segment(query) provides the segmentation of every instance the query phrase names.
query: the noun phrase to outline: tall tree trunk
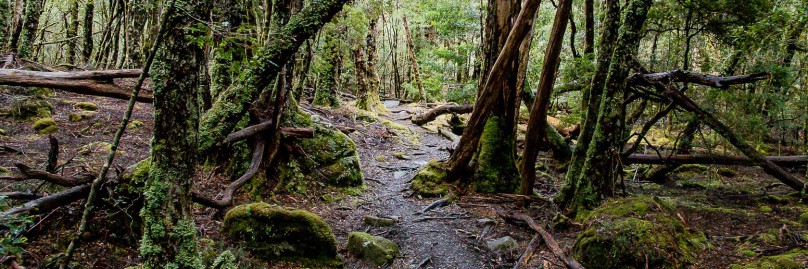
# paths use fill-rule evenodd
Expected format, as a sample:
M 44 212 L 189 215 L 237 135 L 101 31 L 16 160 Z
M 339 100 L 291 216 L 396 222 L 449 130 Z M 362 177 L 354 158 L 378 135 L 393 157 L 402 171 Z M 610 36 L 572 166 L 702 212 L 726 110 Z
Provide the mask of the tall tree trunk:
M 362 61 L 364 65 L 362 68 L 365 73 L 361 76 L 365 79 L 366 85 L 363 91 L 359 92 L 356 104 L 358 108 L 377 113 L 388 111 L 382 103 L 379 96 L 380 84 L 379 78 L 376 72 L 376 62 L 378 59 L 378 55 L 376 43 L 378 35 L 378 30 L 377 23 L 380 17 L 381 7 L 376 7 L 372 6 L 368 7 L 369 25 L 369 31 L 366 40 L 366 48 L 361 48 L 365 53 L 367 59 Z M 359 79 L 359 73 L 356 78 Z M 357 70 L 361 69 L 357 67 Z
M 191 209 L 191 189 L 198 159 L 197 148 L 197 136 L 198 122 L 196 102 L 197 91 L 202 79 L 199 71 L 205 63 L 204 51 L 192 41 L 200 33 L 191 28 L 196 22 L 195 18 L 206 15 L 210 7 L 206 1 L 190 1 L 176 7 L 179 11 L 169 16 L 168 26 L 174 26 L 173 30 L 167 32 L 164 46 L 159 50 L 151 77 L 154 94 L 154 125 L 152 145 L 150 174 L 145 185 L 145 203 L 141 213 L 144 228 L 140 249 L 143 260 L 143 268 L 204 268 L 197 249 L 196 231 Z
M 518 70 L 519 48 L 530 31 L 540 1 L 528 1 L 520 12 L 520 1 L 492 0 L 488 4 L 489 12 L 484 54 L 495 55 L 493 59 L 487 56 L 485 67 L 488 73 L 486 81 L 474 105 L 474 109 L 457 147 L 446 165 L 448 169 L 447 179 L 452 180 L 459 179 L 467 183 L 479 192 L 515 192 L 518 187 L 518 172 L 515 161 L 515 128 L 517 100 L 517 77 L 510 75 Z M 473 158 L 475 159 L 472 167 L 467 167 Z
M 584 42 L 584 54 L 589 54 L 594 53 L 594 34 L 595 30 L 594 19 L 594 0 L 584 0 L 584 6 L 585 26 L 584 35 L 585 33 Z
M 79 16 L 79 4 L 78 0 L 71 0 L 69 10 L 69 14 L 70 18 L 67 27 L 66 35 L 67 43 L 67 63 L 74 65 L 77 63 L 75 58 L 77 50 L 78 44 L 78 38 Z
M 560 54 L 563 44 L 564 34 L 570 17 L 572 6 L 572 0 L 560 0 L 559 6 L 556 13 L 550 38 L 547 46 L 543 63 L 543 68 L 540 76 L 536 99 L 532 106 L 527 128 L 525 147 L 520 163 L 521 181 L 520 192 L 525 195 L 531 195 L 535 178 L 535 165 L 539 148 L 547 135 L 547 112 L 550 102 L 557 71 L 560 61 Z
M 574 194 L 581 168 L 586 158 L 586 154 L 588 146 L 594 133 L 603 91 L 612 58 L 613 51 L 617 40 L 620 21 L 620 10 L 619 1 L 615 0 L 607 0 L 605 3 L 604 15 L 601 24 L 600 40 L 597 52 L 596 68 L 588 87 L 584 88 L 581 101 L 584 114 L 581 130 L 576 147 L 573 151 L 573 157 L 568 169 L 564 185 L 556 200 L 566 203 Z
M 22 58 L 30 58 L 33 51 L 33 46 L 37 35 L 36 34 L 39 27 L 39 20 L 44 8 L 44 4 L 45 0 L 27 0 L 25 14 L 25 19 L 24 26 L 22 31 L 20 44 L 18 49 L 19 57 Z
M 11 52 L 17 52 L 18 45 L 24 22 L 24 18 L 25 2 L 21 0 L 16 0 L 13 11 L 11 16 L 13 17 L 12 25 L 10 28 L 10 36 L 7 44 L 6 49 Z
M 8 24 L 11 12 L 8 0 L 0 0 L 0 52 L 4 52 L 3 45 L 4 47 L 9 36 L 9 32 L 8 30 L 9 24 Z
M 94 0 L 87 0 L 84 11 L 83 32 L 82 30 L 83 38 L 83 43 L 82 54 L 85 65 L 89 65 L 91 58 L 94 44 L 93 39 L 93 30 L 94 6 Z
M 413 41 L 406 14 L 402 16 L 409 55 L 410 56 L 411 66 L 413 70 L 413 76 L 415 80 L 418 91 L 418 96 L 414 99 L 417 101 L 428 101 L 426 96 L 421 78 L 420 72 L 420 68 L 418 64 L 417 59 L 415 52 Z
M 148 12 L 149 6 L 148 1 L 132 0 L 128 0 L 127 15 L 129 21 L 127 30 L 129 37 L 127 41 L 127 56 L 130 60 L 130 67 L 135 68 L 142 67 L 145 54 L 143 48 L 147 48 L 149 44 L 143 44 L 142 40 L 148 17 Z
M 339 106 L 339 97 L 336 92 L 337 88 L 337 69 L 340 57 L 338 55 L 340 52 L 336 27 L 333 23 L 323 27 L 321 38 L 323 38 L 323 49 L 320 56 L 323 58 L 323 63 L 319 70 L 318 78 L 318 82 L 312 105 L 328 107 L 335 107 Z
M 220 31 L 215 31 L 213 36 L 215 47 L 213 53 L 213 59 L 210 70 L 211 84 L 209 93 L 211 100 L 215 100 L 221 93 L 231 86 L 233 78 L 238 76 L 241 69 L 241 64 L 246 56 L 245 49 L 238 44 L 245 41 L 236 32 L 247 18 L 244 17 L 247 10 L 241 5 L 232 0 L 221 0 L 216 2 L 216 7 L 214 17 L 221 29 Z M 205 107 L 206 110 L 211 107 Z
M 615 195 L 615 182 L 621 171 L 620 160 L 620 153 L 622 148 L 625 118 L 625 113 L 623 105 L 624 91 L 632 60 L 638 49 L 642 29 L 652 2 L 651 0 L 632 0 L 627 4 L 620 29 L 615 50 L 612 57 L 607 78 L 607 82 L 604 86 L 596 127 L 586 151 L 586 158 L 578 176 L 577 185 L 571 201 L 563 201 L 562 206 L 574 214 L 579 209 L 591 209 L 597 206 L 604 198 Z

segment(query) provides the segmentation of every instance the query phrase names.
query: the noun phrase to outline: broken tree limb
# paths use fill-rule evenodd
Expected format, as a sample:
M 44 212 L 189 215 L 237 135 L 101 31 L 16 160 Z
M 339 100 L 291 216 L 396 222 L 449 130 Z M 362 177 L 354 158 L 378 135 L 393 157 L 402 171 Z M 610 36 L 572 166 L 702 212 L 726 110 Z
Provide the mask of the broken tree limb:
M 535 251 L 538 247 L 542 240 L 539 235 L 535 235 L 528 245 L 524 253 L 519 257 L 518 261 L 514 264 L 513 269 L 527 268 L 528 265 Z
M 755 161 L 749 158 L 740 156 L 728 156 L 705 154 L 680 154 L 660 157 L 658 154 L 631 154 L 622 161 L 627 164 L 652 164 L 656 165 L 669 164 L 705 164 L 726 165 L 749 166 L 756 165 Z M 798 156 L 765 156 L 764 158 L 781 167 L 794 167 L 808 165 L 808 155 L 800 155 Z
M 229 134 L 223 142 L 223 144 L 228 144 L 240 141 L 256 135 L 260 133 L 264 132 L 273 128 L 272 120 L 247 127 L 239 131 Z M 279 129 L 282 135 L 304 138 L 313 138 L 313 130 L 310 128 L 303 128 L 286 127 Z
M 526 215 L 521 213 L 516 213 L 514 217 L 523 221 L 532 229 L 538 233 L 543 239 L 547 245 L 556 257 L 560 260 L 564 262 L 567 268 L 574 269 L 583 269 L 584 267 L 574 259 L 570 257 L 565 254 L 551 234 L 544 229 L 539 225 L 530 217 Z
M 131 78 L 140 75 L 141 70 L 118 70 L 96 71 L 68 72 L 45 72 L 10 69 L 0 69 L 0 85 L 31 87 L 41 87 L 57 89 L 80 94 L 108 97 L 119 99 L 128 100 L 132 93 L 131 90 L 114 83 L 113 78 Z M 140 102 L 151 103 L 153 100 L 153 95 L 144 93 L 138 96 L 137 101 Z
M 0 197 L 6 197 L 10 199 L 19 200 L 31 200 L 41 198 L 44 196 L 41 194 L 34 193 L 28 192 L 0 192 Z
M 34 211 L 42 212 L 51 210 L 74 202 L 86 197 L 87 193 L 89 193 L 90 187 L 89 183 L 71 188 L 65 191 L 30 201 L 24 204 L 1 213 L 0 214 L 0 222 L 4 222 L 14 216 L 27 213 Z
M 55 174 L 50 173 L 45 171 L 34 169 L 25 165 L 20 163 L 16 163 L 15 165 L 20 171 L 23 177 L 15 177 L 14 180 L 19 179 L 27 180 L 28 179 L 34 179 L 41 180 L 61 186 L 68 187 L 72 187 L 85 184 L 91 182 L 94 177 L 88 174 L 80 177 L 69 178 Z
M 725 89 L 732 85 L 743 84 L 764 80 L 771 76 L 767 73 L 758 73 L 727 77 L 716 76 L 693 73 L 680 70 L 674 70 L 665 72 L 648 74 L 643 74 L 642 76 L 645 80 L 638 80 L 633 76 L 635 78 L 629 78 L 630 83 L 631 82 L 649 83 L 647 84 L 656 83 L 669 84 L 675 82 L 682 82 L 698 84 L 712 87 Z
M 774 163 L 766 158 L 752 146 L 747 143 L 730 128 L 721 122 L 717 117 L 703 109 L 696 102 L 684 95 L 681 91 L 670 85 L 664 85 L 660 83 L 653 83 L 654 87 L 671 99 L 680 107 L 696 115 L 700 121 L 706 124 L 723 137 L 751 160 L 758 166 L 762 167 L 765 171 L 790 187 L 798 191 L 805 191 L 808 186 L 795 176 L 790 174 Z
M 454 113 L 465 114 L 471 113 L 473 110 L 473 105 L 453 105 L 443 105 L 435 108 L 425 113 L 417 115 L 412 118 L 412 123 L 419 125 L 423 125 L 430 122 L 434 120 L 438 117 L 444 114 Z

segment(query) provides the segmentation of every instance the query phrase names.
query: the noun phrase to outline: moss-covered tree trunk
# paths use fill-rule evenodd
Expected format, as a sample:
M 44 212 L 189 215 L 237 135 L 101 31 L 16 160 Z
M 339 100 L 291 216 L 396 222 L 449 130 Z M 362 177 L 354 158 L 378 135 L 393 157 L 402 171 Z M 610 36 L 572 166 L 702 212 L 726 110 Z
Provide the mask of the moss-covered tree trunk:
M 562 204 L 567 203 L 574 195 L 581 169 L 586 158 L 587 149 L 593 135 L 600 106 L 603 89 L 606 79 L 618 34 L 620 22 L 620 10 L 619 1 L 615 0 L 607 0 L 604 5 L 604 14 L 601 23 L 601 28 L 600 39 L 597 49 L 596 70 L 588 86 L 583 91 L 581 103 L 584 115 L 578 140 L 577 145 L 573 151 L 573 158 L 568 168 L 564 184 L 556 199 Z
M 7 43 L 3 45 L 5 45 L 5 49 L 11 52 L 17 52 L 17 48 L 19 43 L 19 39 L 22 31 L 24 20 L 24 14 L 25 6 L 24 1 L 14 1 L 14 5 L 10 13 L 12 19 L 12 23 L 9 29 L 9 35 Z
M 66 56 L 68 64 L 75 64 L 76 60 L 75 58 L 78 46 L 78 40 L 79 14 L 79 0 L 71 0 L 69 10 L 68 12 L 70 17 L 68 23 L 66 31 L 67 47 L 67 51 Z
M 570 201 L 562 201 L 564 207 L 574 213 L 580 208 L 591 209 L 597 206 L 603 199 L 614 195 L 616 181 L 622 169 L 620 162 L 620 155 L 622 148 L 625 118 L 625 112 L 623 104 L 626 81 L 633 58 L 636 54 L 641 36 L 641 31 L 652 3 L 650 0 L 632 0 L 626 6 L 618 36 L 616 48 L 613 54 L 603 92 L 594 132 L 587 148 L 585 160 L 579 174 L 570 176 L 578 176 L 577 182 L 574 193 Z
M 340 59 L 339 55 L 340 51 L 336 26 L 332 23 L 323 27 L 322 35 L 323 41 L 323 49 L 321 53 L 321 60 L 318 74 L 318 78 L 315 95 L 314 96 L 313 105 L 327 107 L 335 107 L 339 106 L 339 98 L 337 94 L 337 69 Z
M 25 20 L 18 51 L 19 57 L 27 59 L 32 56 L 34 42 L 36 38 L 37 29 L 39 28 L 39 20 L 44 8 L 44 4 L 45 0 L 27 0 L 26 3 L 25 16 Z
M 167 24 L 172 30 L 167 32 L 164 45 L 159 51 L 151 75 L 154 94 L 154 126 L 151 156 L 152 162 L 149 176 L 145 186 L 145 203 L 141 212 L 144 228 L 140 249 L 144 268 L 204 268 L 197 252 L 196 232 L 191 210 L 191 189 L 197 163 L 197 130 L 198 126 L 197 109 L 197 91 L 203 78 L 200 71 L 205 62 L 204 51 L 193 41 L 200 33 L 191 27 L 197 22 L 195 18 L 203 16 L 210 10 L 206 1 L 179 1 L 176 7 L 179 11 L 170 16 Z
M 213 57 L 210 72 L 211 79 L 210 96 L 212 100 L 215 100 L 219 94 L 231 86 L 233 77 L 238 77 L 241 64 L 245 57 L 245 49 L 238 45 L 245 41 L 240 37 L 236 31 L 241 27 L 246 11 L 243 5 L 236 4 L 234 0 L 221 0 L 215 2 L 214 17 L 217 20 L 216 27 L 218 31 L 214 32 L 213 36 L 215 47 L 212 53 Z
M 128 28 L 128 32 L 129 36 L 127 41 L 127 56 L 130 60 L 129 66 L 133 68 L 140 68 L 143 64 L 143 53 L 142 48 L 147 46 L 142 42 L 143 30 L 145 29 L 148 17 L 148 12 L 149 8 L 148 1 L 130 0 L 127 9 L 130 28 Z
M 402 18 L 404 27 L 411 67 L 413 71 L 412 75 L 416 83 L 418 91 L 418 96 L 414 99 L 417 101 L 427 101 L 426 95 L 420 75 L 420 68 L 417 59 L 415 51 L 414 44 L 406 14 Z
M 10 8 L 8 0 L 0 0 L 0 51 L 4 51 L 3 47 L 4 47 L 7 41 L 9 35 L 8 30 L 10 18 Z
M 361 49 L 365 51 L 366 58 L 363 62 L 364 77 L 366 81 L 367 86 L 364 91 L 359 91 L 356 106 L 361 109 L 377 113 L 388 111 L 380 100 L 379 92 L 380 88 L 380 81 L 376 69 L 376 62 L 378 59 L 377 43 L 378 31 L 378 21 L 381 14 L 381 7 L 377 0 L 369 4 L 367 14 L 369 21 L 369 31 L 366 40 L 366 47 Z
M 89 65 L 94 45 L 93 40 L 93 30 L 94 4 L 94 0 L 88 0 L 85 4 L 83 24 L 83 32 L 82 30 L 83 39 L 82 54 L 84 61 L 85 65 Z
M 267 40 L 268 44 L 259 49 L 253 59 L 247 63 L 244 73 L 237 81 L 221 94 L 210 110 L 203 115 L 200 130 L 200 150 L 206 154 L 228 135 L 234 131 L 238 123 L 244 116 L 251 102 L 257 97 L 260 92 L 272 83 L 283 65 L 288 62 L 303 42 L 312 36 L 341 9 L 348 0 L 313 0 L 299 13 L 293 16 L 288 23 L 276 32 L 273 32 Z

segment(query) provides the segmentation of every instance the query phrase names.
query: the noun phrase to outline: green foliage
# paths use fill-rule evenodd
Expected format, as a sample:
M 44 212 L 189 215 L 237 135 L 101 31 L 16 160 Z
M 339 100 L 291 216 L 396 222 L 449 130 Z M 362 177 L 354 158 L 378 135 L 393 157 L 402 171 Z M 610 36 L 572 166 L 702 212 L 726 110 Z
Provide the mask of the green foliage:
M 18 256 L 23 253 L 23 248 L 27 245 L 28 239 L 23 234 L 26 230 L 33 222 L 32 218 L 26 215 L 20 216 L 15 215 L 2 220 L 4 221 L 0 225 L 0 256 L 6 257 L 11 256 Z M 7 210 L 6 206 L 7 202 L 7 196 L 0 196 L 0 207 L 3 211 Z

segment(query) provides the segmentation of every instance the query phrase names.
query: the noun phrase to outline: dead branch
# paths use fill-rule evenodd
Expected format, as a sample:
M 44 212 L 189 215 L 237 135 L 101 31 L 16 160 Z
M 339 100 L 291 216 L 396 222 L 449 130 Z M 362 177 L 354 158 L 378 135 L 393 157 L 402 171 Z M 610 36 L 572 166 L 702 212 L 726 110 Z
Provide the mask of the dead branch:
M 69 72 L 54 72 L 32 71 L 13 69 L 0 69 L 0 85 L 4 85 L 28 87 L 41 87 L 57 89 L 80 94 L 108 97 L 126 100 L 130 98 L 132 91 L 115 83 L 112 79 L 119 78 L 132 78 L 140 76 L 141 70 L 115 70 L 93 71 Z M 149 93 L 141 93 L 136 101 L 140 102 L 151 103 L 154 97 Z
M 19 181 L 33 179 L 41 180 L 58 185 L 66 187 L 72 187 L 82 185 L 91 182 L 94 178 L 92 175 L 86 174 L 79 177 L 74 177 L 70 178 L 40 170 L 34 169 L 25 165 L 17 162 L 15 165 L 21 173 L 21 175 L 9 177 L 0 178 L 1 179 Z
M 771 76 L 767 73 L 758 73 L 727 77 L 698 74 L 679 70 L 675 70 L 666 72 L 647 74 L 642 74 L 643 80 L 638 80 L 636 75 L 629 78 L 629 82 L 638 83 L 647 86 L 656 83 L 669 84 L 675 82 L 684 82 L 698 84 L 712 87 L 725 89 L 732 85 L 743 84 L 764 80 Z
M 85 197 L 89 193 L 90 187 L 89 183 L 84 185 L 76 186 L 70 189 L 58 193 L 34 200 L 28 202 L 24 204 L 11 209 L 4 212 L 0 213 L 0 222 L 5 221 L 14 216 L 27 213 L 34 211 L 41 212 L 52 210 L 79 200 Z
M 37 199 L 43 197 L 43 195 L 29 192 L 0 192 L 0 197 L 6 197 L 10 199 L 17 200 L 30 200 Z
M 725 165 L 752 166 L 756 165 L 755 161 L 747 157 L 737 156 L 728 156 L 705 154 L 679 154 L 661 157 L 656 154 L 632 154 L 623 160 L 624 163 L 631 164 L 652 164 L 656 165 L 669 164 L 704 164 Z M 802 166 L 808 164 L 808 155 L 800 155 L 798 156 L 765 156 L 764 158 L 779 166 L 786 167 L 793 167 Z
M 520 256 L 518 260 L 514 265 L 513 269 L 526 268 L 535 251 L 538 247 L 542 240 L 540 236 L 536 234 L 530 242 L 524 253 Z
M 566 255 L 560 247 L 557 242 L 550 233 L 549 233 L 539 225 L 530 217 L 526 215 L 521 213 L 516 213 L 513 217 L 520 220 L 524 221 L 528 226 L 539 234 L 556 257 L 560 260 L 564 262 L 567 268 L 574 269 L 583 269 L 584 267 L 573 258 Z
M 228 144 L 240 141 L 256 135 L 260 133 L 264 132 L 273 128 L 272 120 L 264 122 L 255 125 L 249 126 L 239 131 L 229 134 L 223 142 L 223 144 Z M 282 135 L 304 138 L 313 138 L 313 130 L 310 128 L 301 128 L 285 127 L 280 130 Z
M 434 120 L 438 117 L 444 114 L 454 113 L 465 114 L 471 113 L 473 110 L 473 105 L 442 105 L 431 110 L 426 113 L 414 116 L 412 120 L 413 123 L 419 125 L 423 125 L 430 122 Z
M 59 143 L 57 139 L 51 135 L 49 135 L 49 142 L 50 148 L 48 154 L 47 164 L 46 169 L 45 171 L 51 173 L 55 173 L 57 165 L 59 152 Z

